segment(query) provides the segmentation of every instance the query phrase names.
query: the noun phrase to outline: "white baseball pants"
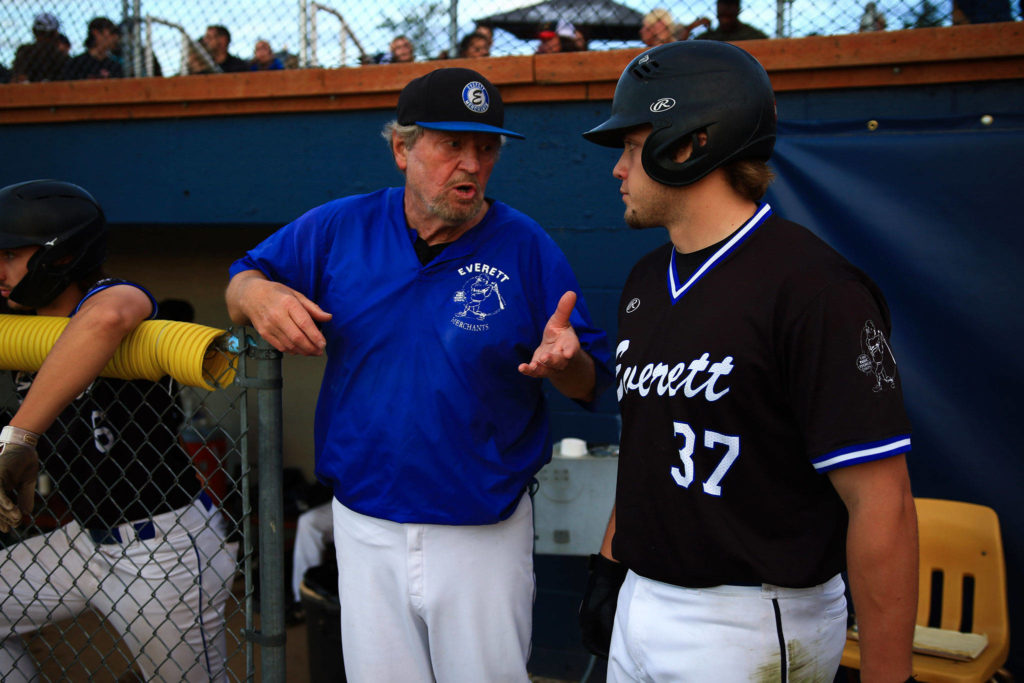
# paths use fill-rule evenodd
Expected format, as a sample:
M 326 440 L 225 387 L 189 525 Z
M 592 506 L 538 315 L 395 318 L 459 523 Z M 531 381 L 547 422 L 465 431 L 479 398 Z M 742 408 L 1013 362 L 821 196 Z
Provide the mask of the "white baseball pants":
M 342 648 L 347 679 L 352 683 L 410 683 L 436 681 L 443 683 L 523 683 L 528 681 L 526 666 L 530 648 L 534 594 L 532 501 L 525 494 L 511 517 L 494 525 L 466 526 L 397 523 L 361 515 L 334 501 L 333 505 L 339 574 Z
M 236 568 L 236 544 L 224 543 L 224 523 L 220 512 L 197 501 L 190 506 L 151 517 L 156 537 L 138 541 L 132 523 L 117 527 L 124 543 L 99 544 L 76 522 L 0 550 L 0 666 L 0 675 L 6 683 L 37 680 L 36 665 L 19 635 L 33 632 L 46 623 L 72 618 L 92 607 L 108 620 L 122 636 L 146 680 L 189 681 L 223 680 L 225 676 L 226 641 L 224 629 L 224 606 Z

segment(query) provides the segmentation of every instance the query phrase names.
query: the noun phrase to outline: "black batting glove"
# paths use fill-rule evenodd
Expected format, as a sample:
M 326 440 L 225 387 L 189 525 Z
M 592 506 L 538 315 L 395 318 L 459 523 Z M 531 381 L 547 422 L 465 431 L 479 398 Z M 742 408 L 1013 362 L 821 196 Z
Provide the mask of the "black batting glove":
M 7 425 L 0 432 L 0 532 L 6 533 L 20 524 L 24 516 L 29 515 L 34 507 L 34 493 L 39 470 L 39 460 L 36 448 L 40 434 Z M 17 504 L 9 497 L 12 493 L 17 496 Z
M 592 654 L 607 658 L 609 650 L 618 594 L 628 570 L 623 565 L 598 554 L 590 556 L 588 581 L 579 610 L 579 621 L 583 644 Z

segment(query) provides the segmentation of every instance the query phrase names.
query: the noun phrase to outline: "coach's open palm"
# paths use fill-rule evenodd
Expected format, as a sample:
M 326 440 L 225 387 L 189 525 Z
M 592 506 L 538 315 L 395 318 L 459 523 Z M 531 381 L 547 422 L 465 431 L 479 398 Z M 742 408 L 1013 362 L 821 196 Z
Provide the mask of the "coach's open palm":
M 570 322 L 570 317 L 577 299 L 576 292 L 569 291 L 562 295 L 556 309 L 545 326 L 541 342 L 535 350 L 530 364 L 523 363 L 519 367 L 519 371 L 529 376 L 541 378 L 548 377 L 567 368 L 572 360 L 581 350 L 580 342 Z

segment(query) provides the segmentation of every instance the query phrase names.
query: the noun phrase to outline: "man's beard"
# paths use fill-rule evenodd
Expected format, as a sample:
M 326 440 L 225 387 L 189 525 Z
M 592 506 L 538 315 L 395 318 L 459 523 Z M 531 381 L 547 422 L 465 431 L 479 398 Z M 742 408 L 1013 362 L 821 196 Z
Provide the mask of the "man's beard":
M 461 181 L 446 187 L 444 192 L 430 203 L 429 207 L 432 214 L 449 224 L 461 224 L 476 216 L 479 212 L 485 200 L 480 188 L 476 187 L 476 193 L 470 204 L 455 203 L 448 199 L 447 190 L 457 185 L 466 184 L 466 181 Z
M 624 214 L 624 220 L 628 227 L 635 230 L 640 230 L 657 227 L 662 227 L 662 224 L 652 220 L 640 214 L 634 209 L 627 208 Z

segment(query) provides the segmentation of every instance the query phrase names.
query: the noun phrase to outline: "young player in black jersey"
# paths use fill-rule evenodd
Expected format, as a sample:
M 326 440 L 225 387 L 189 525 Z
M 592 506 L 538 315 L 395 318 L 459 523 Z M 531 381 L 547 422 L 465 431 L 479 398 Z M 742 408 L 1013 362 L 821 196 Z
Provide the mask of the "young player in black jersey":
M 153 297 L 137 284 L 104 276 L 106 226 L 103 212 L 90 193 L 71 183 L 41 180 L 0 188 L 0 295 L 13 311 L 71 318 L 37 373 L 15 373 L 15 387 L 21 405 L 0 433 L 0 532 L 18 526 L 32 510 L 40 453 L 57 492 L 68 506 L 72 520 L 54 531 L 0 549 L 0 668 L 5 680 L 35 680 L 39 673 L 20 637 L 50 622 L 73 617 L 89 608 L 97 610 L 121 633 L 145 679 L 207 681 L 224 677 L 226 648 L 223 607 L 236 565 L 231 546 L 225 543 L 223 517 L 201 491 L 193 467 L 177 441 L 181 418 L 169 377 L 159 382 L 112 379 L 98 376 L 124 338 L 157 310 Z
M 766 164 L 775 141 L 775 100 L 767 74 L 752 56 L 731 44 L 701 41 L 673 43 L 648 50 L 629 63 L 616 87 L 610 119 L 583 135 L 591 142 L 624 149 L 612 173 L 620 180 L 627 224 L 633 228 L 667 227 L 670 243 L 643 257 L 628 276 L 620 303 L 615 368 L 622 429 L 616 504 L 601 555 L 595 556 L 580 618 L 587 646 L 609 652 L 609 681 L 832 681 L 840 660 L 847 624 L 842 571 L 847 570 L 860 629 L 863 681 L 906 681 L 911 674 L 911 649 L 917 590 L 916 518 L 904 456 L 910 449 L 910 426 L 903 409 L 900 382 L 885 339 L 891 330 L 887 305 L 873 282 L 810 232 L 777 216 L 762 199 L 772 176 Z

